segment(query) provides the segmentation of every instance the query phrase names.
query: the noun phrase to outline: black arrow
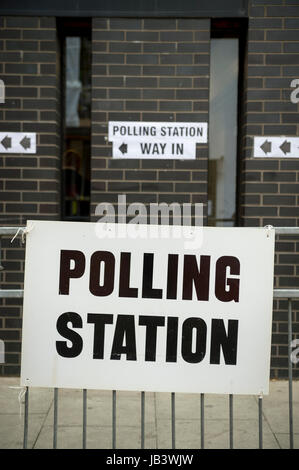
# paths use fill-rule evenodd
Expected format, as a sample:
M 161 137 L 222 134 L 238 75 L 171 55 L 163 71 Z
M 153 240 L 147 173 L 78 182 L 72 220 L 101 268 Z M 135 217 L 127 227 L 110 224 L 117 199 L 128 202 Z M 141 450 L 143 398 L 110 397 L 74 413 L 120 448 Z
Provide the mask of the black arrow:
M 127 153 L 127 144 L 123 143 L 119 148 L 119 149 L 122 153 L 123 154 Z
M 280 148 L 284 153 L 285 154 L 290 152 L 291 150 L 291 143 L 286 140 L 282 143 L 284 144 L 281 144 Z
M 30 148 L 31 144 L 30 138 L 29 138 L 26 136 L 24 136 L 22 140 L 21 139 L 20 143 L 24 149 Z
M 272 144 L 267 139 L 260 147 L 264 152 L 266 155 L 269 152 L 271 152 Z
M 11 148 L 12 144 L 11 146 L 11 138 L 7 136 L 1 141 L 2 146 L 3 145 L 5 149 Z

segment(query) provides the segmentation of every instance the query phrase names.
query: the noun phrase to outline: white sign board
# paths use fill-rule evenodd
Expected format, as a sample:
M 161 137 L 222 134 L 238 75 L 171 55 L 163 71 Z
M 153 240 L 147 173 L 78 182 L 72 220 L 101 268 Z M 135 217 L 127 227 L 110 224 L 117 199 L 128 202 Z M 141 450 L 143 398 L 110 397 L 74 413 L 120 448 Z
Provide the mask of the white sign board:
M 274 231 L 261 228 L 186 228 L 188 237 L 195 234 L 200 242 L 197 248 L 186 248 L 186 234 L 177 238 L 171 226 L 168 236 L 144 237 L 132 237 L 123 225 L 106 224 L 104 233 L 98 230 L 99 223 L 87 223 L 33 221 L 26 239 L 26 252 L 21 373 L 21 386 L 33 386 L 170 392 L 268 394 L 271 338 L 273 284 Z
M 253 156 L 259 158 L 299 158 L 299 137 L 286 137 L 269 136 L 265 137 L 254 137 L 254 152 Z
M 0 153 L 6 154 L 7 153 L 19 153 L 36 154 L 36 133 L 9 132 L 0 132 Z
M 196 143 L 207 143 L 207 123 L 185 123 L 177 122 L 173 123 L 157 122 L 123 122 L 113 121 L 109 123 L 109 131 L 108 140 L 113 143 L 113 158 L 133 158 L 144 159 L 148 158 L 161 159 L 196 159 Z

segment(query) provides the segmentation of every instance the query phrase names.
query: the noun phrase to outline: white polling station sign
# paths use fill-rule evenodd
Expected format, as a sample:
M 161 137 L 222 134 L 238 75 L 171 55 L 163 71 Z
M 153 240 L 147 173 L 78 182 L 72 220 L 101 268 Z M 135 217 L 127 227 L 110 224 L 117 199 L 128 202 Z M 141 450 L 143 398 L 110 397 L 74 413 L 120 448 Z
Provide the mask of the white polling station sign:
M 26 248 L 21 375 L 21 385 L 28 386 L 169 392 L 259 394 L 268 394 L 271 338 L 273 285 L 274 229 L 244 228 L 184 227 L 184 233 L 180 235 L 171 226 L 167 236 L 162 232 L 155 232 L 156 236 L 145 236 L 148 226 L 142 226 L 145 230 L 139 238 L 126 231 L 129 224 L 101 224 L 101 231 L 96 223 L 31 221 L 26 240 Z M 198 246 L 186 249 L 186 241 L 198 234 Z
M 207 122 L 200 123 L 168 122 L 130 122 L 110 121 L 108 128 L 108 140 L 113 143 L 112 154 L 114 158 L 133 158 L 144 159 L 148 158 L 157 159 L 196 159 L 196 143 L 207 143 Z

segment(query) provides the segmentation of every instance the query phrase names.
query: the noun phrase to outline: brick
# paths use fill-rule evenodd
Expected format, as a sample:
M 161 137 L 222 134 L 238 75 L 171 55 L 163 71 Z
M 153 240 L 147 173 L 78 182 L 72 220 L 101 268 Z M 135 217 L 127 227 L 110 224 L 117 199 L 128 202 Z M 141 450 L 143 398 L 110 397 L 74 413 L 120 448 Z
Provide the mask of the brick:
M 270 30 L 266 31 L 266 40 L 269 41 L 296 41 L 298 38 L 298 31 L 296 30 Z
M 298 123 L 298 113 L 288 113 L 290 114 L 283 113 L 281 116 L 282 123 Z
M 137 100 L 135 101 L 126 101 L 125 105 L 125 109 L 131 111 L 137 111 L 135 110 L 141 111 L 145 110 L 144 111 L 148 110 L 153 111 L 157 110 L 157 102 L 152 100 L 146 101 Z
M 147 182 L 145 183 L 141 183 L 141 190 L 147 192 L 169 192 L 173 190 L 173 185 L 172 183 L 158 182 Z
M 281 65 L 294 64 L 298 64 L 299 57 L 298 54 L 289 54 L 283 53 L 285 54 L 270 54 L 266 55 L 266 64 L 271 64 L 269 65 L 276 64 Z
M 177 21 L 176 19 L 164 18 L 158 18 L 152 19 L 144 19 L 144 29 L 147 30 L 167 30 L 176 29 L 176 25 Z
M 137 65 L 129 65 L 126 64 L 122 65 L 110 65 L 109 68 L 109 75 L 115 75 L 128 76 L 141 75 L 141 66 Z
M 286 53 L 299 53 L 299 42 L 288 42 L 283 44 L 283 51 Z
M 36 17 L 13 16 L 12 16 L 7 16 L 6 19 L 6 27 L 9 28 L 37 28 L 38 26 L 38 18 Z
M 174 43 L 144 43 L 143 46 L 143 51 L 146 53 L 168 53 L 172 52 L 172 53 L 176 52 L 176 44 Z
M 249 28 L 254 29 L 275 29 L 273 28 L 281 29 L 282 27 L 282 19 L 278 18 L 250 18 L 249 21 Z M 272 16 L 274 15 L 269 15 Z
M 297 184 L 281 184 L 281 193 L 287 193 L 291 194 L 293 193 L 297 194 L 299 191 L 299 183 Z
M 175 97 L 175 90 L 169 89 L 143 89 L 142 93 L 144 99 L 174 99 Z
M 14 64 L 12 63 L 6 63 L 5 66 L 5 72 L 11 74 L 15 73 L 16 74 L 37 74 L 37 64 L 23 63 Z
M 261 65 L 253 66 L 255 65 L 251 65 L 249 66 L 248 67 L 248 75 L 249 77 L 254 76 L 270 77 L 271 76 L 279 76 L 280 74 L 280 67 L 276 66 L 265 66 Z
M 255 41 L 250 41 L 248 45 L 248 52 L 253 53 L 277 53 L 282 52 L 282 46 L 280 42 L 275 42 Z
M 146 77 L 146 75 L 157 76 L 167 76 L 167 75 L 171 76 L 175 74 L 175 67 L 173 66 L 161 65 L 154 65 L 150 66 L 144 66 L 143 69 L 143 73 Z
M 192 79 L 190 78 L 182 78 L 184 77 L 177 78 L 173 78 L 167 77 L 169 78 L 160 78 L 159 82 L 160 86 L 160 87 L 173 88 L 191 88 L 192 86 Z
M 176 64 L 180 65 L 185 64 L 192 64 L 193 62 L 193 55 L 189 54 L 161 54 L 160 58 L 161 64 Z M 209 58 L 209 55 L 206 56 Z
M 267 113 L 263 112 L 265 113 L 248 113 L 247 120 L 248 123 L 279 123 L 280 121 L 280 116 L 277 114 L 271 113 Z
M 19 29 L 10 30 L 8 29 L 0 29 L 0 39 L 20 39 L 21 37 L 21 30 Z
M 161 31 L 160 34 L 160 40 L 163 41 L 172 42 L 176 42 L 193 41 L 193 33 L 190 31 L 178 31 L 168 32 Z
M 128 30 L 137 30 L 141 29 L 142 24 L 142 20 L 137 18 L 110 18 L 110 27 L 113 31 L 113 29 Z
M 288 29 L 299 29 L 299 18 L 285 18 L 284 23 L 285 21 L 285 28 Z
M 244 214 L 247 216 L 260 216 L 258 217 L 265 216 L 276 216 L 278 211 L 279 210 L 275 207 L 263 207 L 255 206 L 249 207 L 251 206 L 247 206 L 245 207 L 244 208 Z
M 104 53 L 106 54 L 100 53 L 94 53 L 93 56 L 94 62 L 97 63 L 112 63 L 123 64 L 124 62 L 124 56 L 123 54 L 119 54 L 113 53 L 114 54 L 108 53 Z
M 263 196 L 263 204 L 266 205 L 275 205 L 279 206 L 284 205 L 295 205 L 295 196 L 288 196 L 280 195 L 270 196 L 267 195 Z
M 246 183 L 245 185 L 244 192 L 251 193 L 277 193 L 278 188 L 277 184 L 269 183 Z
M 144 180 L 156 180 L 157 175 L 156 171 L 142 170 L 131 170 L 125 172 L 125 179 L 130 180 L 135 180 L 139 181 Z
M 31 30 L 23 30 L 23 39 L 27 39 L 44 40 L 55 40 L 56 38 L 56 31 L 53 29 L 33 29 Z
M 278 124 L 274 125 L 265 125 L 264 128 L 265 135 L 289 135 L 291 136 L 296 134 L 296 126 L 294 125 L 281 125 Z
M 278 77 L 274 77 L 276 78 L 266 78 L 265 81 L 265 87 L 268 88 L 286 88 L 290 89 L 290 79 L 287 77 L 282 77 L 284 78 Z
M 33 87 L 7 87 L 5 91 L 7 97 L 21 98 L 32 97 L 37 97 L 37 92 L 38 92 L 37 88 Z
M 276 17 L 294 17 L 299 16 L 299 6 L 283 6 L 279 5 L 274 7 L 270 6 L 267 9 L 267 13 L 269 16 Z
M 126 63 L 129 64 L 158 64 L 159 62 L 159 56 L 156 54 L 129 54 L 131 55 L 127 55 Z
M 188 99 L 188 101 L 160 101 L 160 110 L 163 111 L 191 111 L 191 103 Z
M 113 88 L 109 90 L 109 98 L 114 99 L 125 99 L 129 98 L 134 99 L 140 99 L 141 97 L 141 90 L 136 89 L 118 88 L 120 89 Z M 93 97 L 96 98 L 105 98 L 105 96 L 99 96 L 97 95 L 99 91 L 103 92 L 102 91 L 102 90 L 95 90 L 93 92 Z M 106 90 L 103 90 L 106 93 Z M 145 95 L 144 98 L 146 98 Z M 145 89 L 144 92 L 146 91 Z
M 188 18 L 182 18 L 178 19 L 178 29 L 183 29 L 199 31 L 200 30 L 210 30 L 210 19 L 206 19 Z
M 23 61 L 26 62 L 36 62 L 40 63 L 42 62 L 51 63 L 56 63 L 57 58 L 55 52 L 25 52 L 23 55 Z
M 99 110 L 123 110 L 124 108 L 124 103 L 118 100 L 98 100 L 93 102 L 93 109 L 94 111 Z
M 208 66 L 194 65 L 180 65 L 178 66 L 177 67 L 177 75 L 180 76 L 180 75 L 185 76 L 192 75 L 190 76 L 207 75 L 209 72 L 209 68 Z
M 142 49 L 141 44 L 142 43 L 122 42 L 113 42 L 109 43 L 109 51 L 112 52 L 124 52 L 122 53 L 129 52 L 136 52 L 134 53 L 141 52 Z M 144 46 L 144 52 L 157 52 L 154 50 L 146 50 L 145 45 Z
M 148 88 L 157 87 L 157 78 L 141 77 L 128 77 L 126 81 L 126 86 L 129 87 L 144 88 Z
M 138 41 L 145 42 L 154 41 L 158 41 L 159 39 L 159 33 L 157 32 L 145 31 L 135 32 L 127 31 L 126 34 L 126 40 L 129 41 Z
M 12 120 L 12 121 L 16 120 L 27 121 L 36 121 L 37 119 L 37 112 L 35 111 L 28 111 L 19 110 L 15 111 L 6 111 L 5 114 L 5 119 L 9 121 Z

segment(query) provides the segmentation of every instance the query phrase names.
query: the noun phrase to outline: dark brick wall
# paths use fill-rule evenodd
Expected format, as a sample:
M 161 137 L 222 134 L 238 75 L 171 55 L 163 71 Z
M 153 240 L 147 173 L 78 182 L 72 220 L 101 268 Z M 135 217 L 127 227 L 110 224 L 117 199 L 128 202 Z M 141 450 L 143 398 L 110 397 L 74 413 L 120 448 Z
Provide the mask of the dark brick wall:
M 126 194 L 128 204 L 135 202 L 149 203 L 172 202 L 186 203 L 207 202 L 207 167 L 208 145 L 197 145 L 197 157 L 195 161 L 155 160 L 112 160 L 112 145 L 105 140 L 109 121 L 129 121 L 208 122 L 209 76 L 209 59 L 210 19 L 114 19 L 96 18 L 93 21 L 92 42 L 93 51 L 92 104 L 92 199 L 91 214 L 94 214 L 96 205 L 101 202 L 116 202 L 118 194 Z
M 299 6 L 297 1 L 289 0 L 250 0 L 247 58 L 247 76 L 245 93 L 244 140 L 244 153 L 242 161 L 241 207 L 242 221 L 245 226 L 262 226 L 266 225 L 294 227 L 299 225 L 299 159 L 252 159 L 253 147 L 253 136 L 299 136 L 299 105 L 291 102 L 290 96 L 293 89 L 289 86 L 292 80 L 299 77 Z M 278 236 L 276 243 L 275 268 L 275 288 L 299 288 L 299 278 L 298 263 L 299 237 L 289 236 Z M 282 299 L 274 302 L 272 347 L 272 376 L 287 377 L 287 301 Z M 293 333 L 298 337 L 299 327 L 299 301 L 293 301 Z M 298 377 L 299 368 L 295 365 L 293 374 Z
M 60 178 L 59 127 L 59 59 L 55 17 L 5 17 L 0 19 L 0 75 L 5 85 L 5 103 L 0 105 L 0 132 L 37 132 L 37 154 L 0 154 L 0 225 L 5 226 L 24 226 L 27 219 L 58 219 L 60 215 L 60 195 L 59 182 Z M 0 302 L 0 338 L 5 340 L 6 361 L 4 365 L 0 365 L 0 373 L 7 375 L 19 373 L 22 315 L 21 310 L 22 300 L 5 299 Z M 2 237 L 1 263 L 5 270 L 1 272 L 1 289 L 23 288 L 24 249 L 19 239 L 10 244 L 11 237 Z
M 95 206 L 101 202 L 117 202 L 118 194 L 126 194 L 128 203 L 174 202 L 185 203 L 207 202 L 208 145 L 197 145 L 197 157 L 195 161 L 165 160 L 112 160 L 112 144 L 106 140 L 109 121 L 209 121 L 209 75 L 210 19 L 136 18 L 92 18 L 92 143 L 91 166 L 91 219 L 95 220 Z M 299 8 L 297 0 L 250 0 L 248 38 L 244 70 L 242 123 L 240 127 L 242 137 L 240 149 L 239 200 L 240 225 L 249 226 L 298 226 L 299 184 L 299 159 L 252 159 L 253 136 L 272 135 L 297 136 L 299 129 L 298 104 L 290 103 L 291 81 L 299 77 Z M 23 225 L 28 218 L 60 219 L 60 152 L 59 131 L 60 127 L 59 54 L 55 18 L 21 17 L 0 18 L 0 76 L 6 84 L 6 102 L 0 105 L 0 131 L 18 131 L 37 132 L 37 153 L 33 155 L 0 155 L 0 225 Z M 7 299 L 0 302 L 0 338 L 6 341 L 6 365 L 0 365 L 0 374 L 11 375 L 19 373 L 21 326 L 21 301 Z M 291 236 L 279 236 L 276 244 L 275 287 L 299 287 L 299 239 Z M 273 377 L 285 377 L 287 373 L 287 300 L 274 301 L 273 334 L 271 373 Z M 23 288 L 24 250 L 19 239 L 11 245 L 10 238 L 3 238 L 2 263 L 5 269 L 1 275 L 1 288 Z M 299 323 L 299 302 L 294 300 L 294 337 L 298 337 Z M 294 366 L 294 376 L 298 376 L 299 366 Z

